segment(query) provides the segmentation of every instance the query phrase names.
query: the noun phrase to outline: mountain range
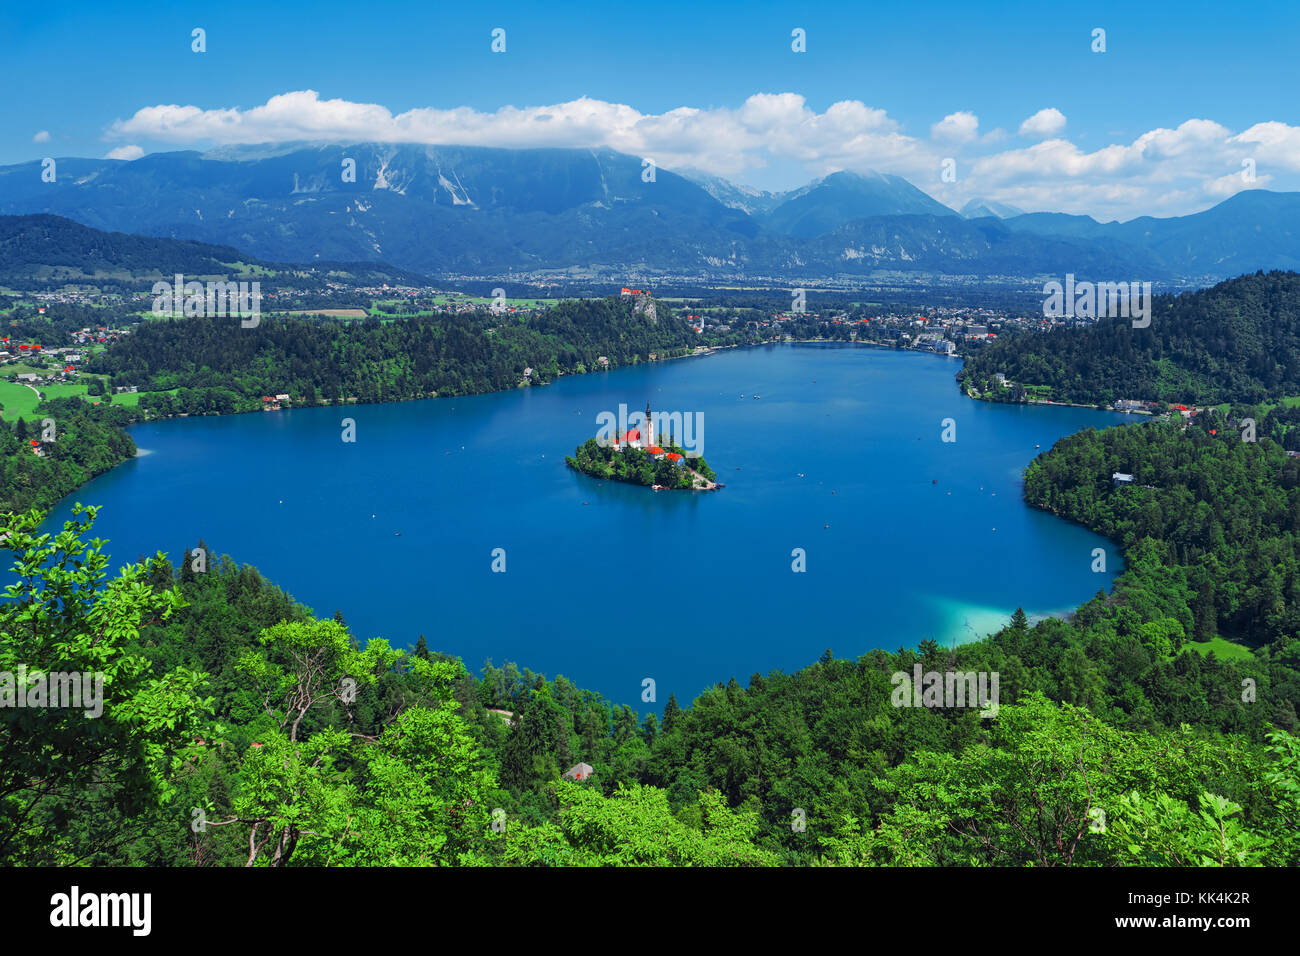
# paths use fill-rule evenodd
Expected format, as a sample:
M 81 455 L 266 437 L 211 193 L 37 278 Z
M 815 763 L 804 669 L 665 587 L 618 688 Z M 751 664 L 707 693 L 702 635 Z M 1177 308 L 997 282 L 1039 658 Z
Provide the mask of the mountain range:
M 967 218 L 979 218 L 989 216 L 1005 219 L 1024 214 L 1022 210 L 1008 204 L 982 198 L 973 198 L 964 205 L 960 211 L 961 215 Z
M 751 189 L 698 171 L 649 168 L 641 159 L 608 150 L 491 148 L 368 143 L 349 145 L 289 144 L 150 154 L 135 161 L 67 158 L 56 160 L 54 183 L 44 181 L 39 161 L 0 168 L 0 215 L 56 214 L 102 230 L 226 245 L 261 259 L 294 262 L 383 262 L 431 277 L 469 277 L 554 272 L 576 277 L 657 274 L 697 278 L 861 278 L 881 273 L 921 273 L 1020 280 L 1067 274 L 1176 283 L 1217 278 L 1259 269 L 1300 267 L 1300 194 L 1249 190 L 1193 216 L 1106 223 L 1058 213 L 1029 213 L 989 200 L 971 200 L 958 214 L 899 176 L 837 172 L 784 194 Z
M 326 281 L 342 286 L 421 285 L 425 277 L 378 262 L 360 263 L 315 262 L 303 265 L 286 264 L 257 259 L 230 247 L 198 242 L 101 231 L 55 215 L 37 214 L 22 216 L 0 216 L 0 281 L 14 288 L 40 287 L 71 283 L 144 285 L 181 274 L 190 279 L 233 278 L 257 278 L 268 290 L 283 287 L 315 287 Z

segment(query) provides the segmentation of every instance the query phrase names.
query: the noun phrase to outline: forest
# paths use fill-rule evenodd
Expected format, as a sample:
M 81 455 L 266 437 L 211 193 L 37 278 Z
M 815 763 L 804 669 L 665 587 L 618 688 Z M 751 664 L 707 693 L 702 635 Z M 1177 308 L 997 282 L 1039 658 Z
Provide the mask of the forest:
M 33 507 L 47 510 L 90 479 L 136 455 L 135 441 L 120 427 L 132 417 L 125 409 L 107 406 L 93 406 L 79 399 L 65 398 L 42 403 L 38 408 L 39 420 L 31 421 L 20 419 L 12 424 L 0 422 L 0 511 L 24 512 Z M 51 440 L 46 440 L 46 421 L 52 422 Z
M 612 297 L 601 300 L 572 300 L 529 316 L 481 314 L 345 322 L 264 317 L 257 328 L 242 329 L 238 319 L 196 318 L 147 322 L 92 362 L 91 371 L 109 375 L 112 386 L 137 386 L 143 391 L 160 392 L 179 388 L 177 395 L 151 395 L 141 398 L 141 407 L 159 415 L 253 410 L 261 407 L 261 397 L 288 393 L 296 406 L 351 400 L 368 403 L 471 394 L 516 387 L 523 381 L 525 368 L 536 372 L 530 380 L 545 384 L 558 376 L 646 361 L 651 353 L 662 359 L 684 355 L 701 341 L 684 320 L 662 309 L 657 320 L 635 311 L 629 300 Z
M 996 401 L 1023 400 L 998 387 L 993 377 L 1000 372 L 1019 386 L 1050 386 L 1052 400 L 1102 405 L 1126 398 L 1200 405 L 1227 403 L 1258 404 L 1271 399 L 1300 395 L 1300 273 L 1275 271 L 1244 275 L 1204 290 L 1155 297 L 1149 327 L 1133 328 L 1131 319 L 1101 319 L 1090 325 L 1005 337 L 970 355 L 958 379 Z
M 977 642 L 836 657 L 830 649 L 805 669 L 721 681 L 685 705 L 670 697 L 659 716 L 614 705 L 566 680 L 489 662 L 476 674 L 420 636 L 410 650 L 352 637 L 341 610 L 319 618 L 258 574 L 197 541 L 111 577 L 103 543 L 92 540 L 95 509 L 82 510 L 56 535 L 37 534 L 39 512 L 9 516 L 4 532 L 17 573 L 0 608 L 0 667 L 108 673 L 103 718 L 89 722 L 76 710 L 0 708 L 0 861 L 7 864 L 117 864 L 189 866 L 418 865 L 1300 866 L 1300 646 L 1294 619 L 1300 491 L 1295 462 L 1273 441 L 1243 442 L 1234 430 L 1152 423 L 1073 434 L 1042 455 L 1026 473 L 1026 501 L 1098 530 L 1126 549 L 1126 571 L 1067 618 L 1031 621 L 1019 610 L 1005 628 Z M 1003 705 L 993 720 L 971 708 L 895 707 L 890 675 L 917 666 L 933 671 L 997 672 Z M 580 761 L 594 768 L 582 781 L 563 778 Z M 1136 475 L 1135 485 L 1114 485 L 1116 469 Z

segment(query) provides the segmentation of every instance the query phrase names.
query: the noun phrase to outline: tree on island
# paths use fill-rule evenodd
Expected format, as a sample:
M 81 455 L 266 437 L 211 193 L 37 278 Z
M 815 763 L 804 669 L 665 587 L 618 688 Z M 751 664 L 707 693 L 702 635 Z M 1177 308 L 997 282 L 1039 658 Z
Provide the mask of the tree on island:
M 703 458 L 687 459 L 684 450 L 670 441 L 664 448 L 665 453 L 681 456 L 676 462 L 665 456 L 657 459 L 644 450 L 624 445 L 618 448 L 602 445 L 593 438 L 589 438 L 575 450 L 574 455 L 566 457 L 566 464 L 573 469 L 596 478 L 620 481 L 645 486 L 657 486 L 677 490 L 689 490 L 696 487 L 696 480 L 691 471 L 695 471 L 708 481 L 714 481 L 716 476 Z

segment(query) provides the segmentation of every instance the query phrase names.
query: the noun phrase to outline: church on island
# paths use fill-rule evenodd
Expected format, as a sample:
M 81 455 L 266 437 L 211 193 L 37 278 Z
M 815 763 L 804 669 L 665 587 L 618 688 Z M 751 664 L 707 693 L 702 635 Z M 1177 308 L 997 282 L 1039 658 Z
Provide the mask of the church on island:
M 648 400 L 644 421 L 639 427 L 629 429 L 621 436 L 615 436 L 612 446 L 617 452 L 624 446 L 643 450 L 656 460 L 667 460 L 679 465 L 684 461 L 683 454 L 666 451 L 656 443 L 653 418 Z
M 661 490 L 681 490 L 712 491 L 722 487 L 708 463 L 696 451 L 687 456 L 687 447 L 679 447 L 678 441 L 688 440 L 689 429 L 681 437 L 675 434 L 682 419 L 681 414 L 655 416 L 648 402 L 643 419 L 636 422 L 637 412 L 629 419 L 626 405 L 620 404 L 617 417 L 610 411 L 596 416 L 602 427 L 596 437 L 589 438 L 564 460 L 568 466 L 591 477 L 630 483 Z

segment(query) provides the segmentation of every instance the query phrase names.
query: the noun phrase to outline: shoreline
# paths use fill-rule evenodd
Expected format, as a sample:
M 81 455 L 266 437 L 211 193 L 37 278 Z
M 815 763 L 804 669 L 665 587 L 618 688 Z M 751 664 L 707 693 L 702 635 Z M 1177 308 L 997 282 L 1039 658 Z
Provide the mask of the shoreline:
M 768 342 L 740 345 L 716 346 L 675 357 L 675 359 L 694 358 L 701 358 L 726 349 L 751 349 L 773 345 L 813 344 L 830 345 L 838 347 L 867 346 L 873 348 L 899 352 L 908 351 L 931 355 L 936 358 L 962 358 L 958 356 L 948 356 L 922 349 L 895 348 L 877 343 L 857 342 L 844 342 L 832 340 L 790 340 L 792 341 Z M 984 633 L 981 627 L 963 628 L 961 633 L 945 633 L 943 639 L 945 643 L 954 640 L 959 644 L 977 643 L 987 640 L 1004 626 L 1004 623 Z M 1067 620 L 1092 598 L 1087 598 L 1072 606 L 1044 611 L 1038 609 L 1032 616 L 1035 620 L 1050 617 L 1060 617 Z M 609 481 L 641 488 L 648 491 L 669 490 L 698 491 L 719 489 L 664 489 L 592 475 L 566 464 L 567 469 L 596 481 Z M 1023 481 L 1022 484 L 1021 506 L 1048 514 L 1055 518 L 1091 531 L 1085 524 L 1063 516 L 1047 508 L 1040 508 L 1023 497 Z M 394 405 L 414 401 L 427 401 L 432 399 L 426 397 L 392 400 L 383 402 L 363 403 L 352 401 L 338 403 L 342 405 Z M 174 415 L 133 422 L 132 425 L 150 423 L 185 417 L 223 417 L 223 413 L 211 413 L 211 415 Z M 994 617 L 1009 617 L 1013 609 L 1004 613 L 982 606 L 980 610 L 990 619 L 979 623 L 983 625 L 990 625 Z M 447 397 L 461 398 L 477 395 L 495 395 L 519 390 L 519 387 L 514 387 Z M 918 635 L 907 645 L 915 650 L 924 640 L 932 639 L 933 635 Z M 1103 535 L 1099 535 L 1106 541 L 1115 547 L 1123 562 L 1125 555 L 1118 542 Z M 641 362 L 615 367 L 619 369 L 669 361 L 669 359 L 656 359 L 655 362 Z M 1115 581 L 1128 570 L 1125 562 L 1124 568 L 1112 579 L 1108 594 L 1113 589 Z M 154 453 L 154 449 L 137 449 L 136 458 Z M 331 403 L 322 403 L 315 406 L 295 406 L 302 408 L 331 408 Z M 1063 406 L 1067 403 L 1036 402 L 1019 404 L 1052 405 Z M 60 504 L 72 497 L 84 484 L 60 499 Z M 1084 409 L 1104 411 L 1108 409 L 1083 405 L 1073 405 Z M 1031 456 L 1031 462 L 1047 452 L 1043 451 Z M 226 412 L 224 416 L 247 414 L 243 412 Z M 969 398 L 977 400 L 963 388 L 961 390 Z M 294 411 L 294 405 L 283 409 L 287 411 Z M 613 371 L 617 369 L 600 369 L 597 371 Z M 117 469 L 115 464 L 110 471 Z M 553 384 L 555 380 L 544 384 Z M 587 372 L 578 374 L 591 374 Z
M 150 417 L 140 417 L 124 425 L 110 425 L 129 437 L 129 429 L 135 426 L 190 418 L 227 417 L 303 409 L 349 407 L 359 405 L 393 405 L 414 402 L 500 394 L 536 387 L 545 387 L 564 377 L 577 377 L 630 368 L 695 358 L 704 358 L 722 350 L 751 347 L 747 345 L 733 344 L 700 347 L 687 354 L 610 367 L 591 369 L 587 371 L 561 374 L 551 381 L 534 385 L 518 385 L 507 388 L 468 392 L 451 396 L 436 395 L 393 399 L 377 402 L 360 402 L 354 397 L 333 401 L 325 400 L 314 405 L 294 405 L 291 401 L 288 407 L 279 407 L 273 410 L 267 407 L 228 412 L 205 412 L 201 414 L 181 413 Z M 133 455 L 118 461 L 109 468 L 92 476 L 63 494 L 51 508 L 51 512 L 60 504 L 70 498 L 96 478 L 112 472 L 125 463 L 144 456 L 138 447 Z
M 313 405 L 290 405 L 273 410 L 291 412 L 298 409 L 347 407 L 357 405 L 392 405 L 413 402 L 498 394 L 551 385 L 560 378 L 612 372 L 621 369 L 708 357 L 724 350 L 767 347 L 777 345 L 814 344 L 842 347 L 862 347 L 897 352 L 908 352 L 964 362 L 964 356 L 957 354 L 946 355 L 908 346 L 902 347 L 881 343 L 827 339 L 784 339 L 756 343 L 703 346 L 683 355 L 559 375 L 549 382 L 482 391 L 473 391 L 451 396 L 435 395 L 393 399 L 377 402 L 360 402 L 354 397 L 333 401 L 325 400 Z M 120 427 L 124 433 L 136 425 L 190 418 L 223 417 L 274 412 L 268 408 L 251 408 L 245 411 L 186 413 L 138 418 Z M 1039 402 L 997 403 L 970 394 L 970 390 L 957 383 L 965 397 L 990 404 L 1049 405 L 1065 407 L 1068 403 Z M 117 463 L 101 474 L 109 473 L 127 461 L 141 457 L 138 450 L 136 454 Z M 72 496 L 98 474 L 66 493 L 60 500 Z M 1109 410 L 1098 406 L 1073 404 L 1069 406 L 1102 411 Z

